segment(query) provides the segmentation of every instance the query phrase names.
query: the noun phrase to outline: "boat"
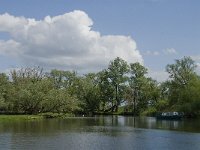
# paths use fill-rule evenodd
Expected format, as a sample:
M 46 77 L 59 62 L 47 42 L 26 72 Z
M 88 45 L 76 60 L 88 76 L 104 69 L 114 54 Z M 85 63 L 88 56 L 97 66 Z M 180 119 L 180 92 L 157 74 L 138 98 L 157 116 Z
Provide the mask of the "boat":
M 163 112 L 159 114 L 155 117 L 158 119 L 171 120 L 179 120 L 183 118 L 184 113 L 182 112 Z

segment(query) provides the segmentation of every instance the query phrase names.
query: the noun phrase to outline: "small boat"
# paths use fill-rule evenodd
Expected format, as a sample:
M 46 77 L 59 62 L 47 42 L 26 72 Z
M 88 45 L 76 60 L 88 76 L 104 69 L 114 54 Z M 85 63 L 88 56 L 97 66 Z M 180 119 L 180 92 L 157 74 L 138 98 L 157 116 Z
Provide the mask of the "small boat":
M 180 112 L 163 112 L 159 114 L 155 117 L 158 119 L 171 120 L 181 120 L 179 119 L 183 118 L 184 113 Z

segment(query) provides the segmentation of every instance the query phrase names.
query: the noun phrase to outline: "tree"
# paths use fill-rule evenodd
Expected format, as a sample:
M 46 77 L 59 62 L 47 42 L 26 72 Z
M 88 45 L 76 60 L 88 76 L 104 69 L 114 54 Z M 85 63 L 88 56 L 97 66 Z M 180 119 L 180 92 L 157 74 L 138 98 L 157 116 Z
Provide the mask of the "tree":
M 178 86 L 183 86 L 187 85 L 190 80 L 192 79 L 195 74 L 195 70 L 196 66 L 194 61 L 189 57 L 184 57 L 184 58 L 179 60 L 175 60 L 175 64 L 168 64 L 166 68 L 166 70 L 169 74 L 169 76 L 172 80 L 172 82 Z
M 82 79 L 82 82 L 81 82 L 83 86 L 81 94 L 82 95 L 82 99 L 81 99 L 83 103 L 82 108 L 83 108 L 85 113 L 94 113 L 94 112 L 99 110 L 100 102 L 100 94 L 97 75 L 94 73 L 90 73 L 86 74 Z
M 110 62 L 109 66 L 108 67 L 108 77 L 109 81 L 111 84 L 115 89 L 115 110 L 117 113 L 118 109 L 119 104 L 120 105 L 123 98 L 123 88 L 128 78 L 127 78 L 126 74 L 127 74 L 129 70 L 129 66 L 128 66 L 127 62 L 122 59 L 118 57 L 117 58 Z
M 48 75 L 48 77 L 52 79 L 54 83 L 55 88 L 60 89 L 58 88 L 63 88 L 68 89 L 72 87 L 73 87 L 73 85 L 76 79 L 77 79 L 77 75 L 76 72 L 72 71 L 73 72 L 69 71 L 65 71 L 59 70 L 53 69 L 55 70 L 51 70 L 51 71 Z
M 131 63 L 130 66 L 130 76 L 129 85 L 132 90 L 132 97 L 133 97 L 131 102 L 132 104 L 132 110 L 134 115 L 138 114 L 145 110 L 146 110 L 149 105 L 154 105 L 157 101 L 159 97 L 159 89 L 156 81 L 152 79 L 145 76 L 148 73 L 146 68 L 139 63 L 135 62 L 137 63 Z
M 10 83 L 9 84 L 8 76 L 6 74 L 2 73 L 0 73 L 0 111 L 6 111 L 8 108 L 8 103 L 7 99 L 9 87 Z
M 180 98 L 179 102 L 178 107 L 179 110 L 184 112 L 188 115 L 192 116 L 195 115 L 199 115 L 200 113 L 200 92 L 199 94 L 200 88 L 200 78 L 198 77 L 194 77 L 194 78 L 189 81 L 191 82 L 189 82 L 187 87 L 180 93 Z
M 28 82 L 33 82 L 33 83 L 43 79 L 45 76 L 44 72 L 43 74 L 43 69 L 39 67 L 32 68 L 26 67 L 28 68 L 22 68 L 19 70 L 12 70 L 11 73 L 11 77 L 10 75 L 13 84 L 17 85 L 18 84 L 22 84 Z
M 172 84 L 168 81 L 164 81 L 166 82 L 162 82 L 158 87 L 159 87 L 159 92 L 160 90 L 159 95 L 160 97 L 157 102 L 155 108 L 156 106 L 156 110 L 159 112 L 163 112 L 161 111 L 169 109 L 169 104 L 170 88 L 170 84 Z
M 148 72 L 147 68 L 146 68 L 139 63 L 137 62 L 135 63 L 131 63 L 130 66 L 130 72 L 132 76 L 131 78 L 136 79 L 138 79 L 145 76 Z
M 199 108 L 199 100 L 200 98 L 197 91 L 196 90 L 198 89 L 199 85 L 199 78 L 195 72 L 195 70 L 196 66 L 194 61 L 189 57 L 184 57 L 183 59 L 177 60 L 176 60 L 175 64 L 173 64 L 167 65 L 166 69 L 167 71 L 170 75 L 171 80 L 169 82 L 169 92 L 168 90 L 169 96 L 169 106 L 170 104 L 172 110 L 176 110 L 183 111 L 187 114 L 194 114 L 197 112 L 191 112 L 196 110 L 198 110 L 194 108 Z
M 132 102 L 132 110 L 134 114 L 135 116 L 137 112 L 138 114 L 139 109 L 138 107 L 142 92 L 142 90 L 141 92 L 142 87 L 146 81 L 145 73 L 146 75 L 147 73 L 147 69 L 139 63 L 135 62 L 137 63 L 131 63 L 130 66 L 130 76 L 129 85 L 132 90 L 132 96 L 133 98 L 131 104 Z
M 115 95 L 115 89 L 111 83 L 109 77 L 109 73 L 106 69 L 98 73 L 98 84 L 100 92 L 99 95 L 100 93 L 101 107 L 101 111 L 107 111 L 112 110 L 113 112 L 113 107 L 114 103 L 113 105 L 114 100 L 113 102 Z
M 53 88 L 45 95 L 44 99 L 41 103 L 42 111 L 40 112 L 54 112 L 61 113 L 59 112 L 66 113 L 74 113 L 80 109 L 79 107 L 79 103 L 78 99 L 74 96 L 72 96 L 64 89 L 57 89 Z
M 43 94 L 45 94 L 41 91 L 46 90 L 48 90 L 48 86 L 44 87 L 45 84 L 44 83 L 45 74 L 43 73 L 43 69 L 42 69 L 38 67 L 36 68 L 23 68 L 19 70 L 13 70 L 11 71 L 11 75 L 10 77 L 12 82 L 11 83 L 12 87 L 11 85 L 8 96 L 8 100 L 10 103 L 9 107 L 10 107 L 11 112 L 22 113 L 28 113 L 32 114 L 33 113 L 37 113 L 39 109 L 40 102 L 42 101 Z

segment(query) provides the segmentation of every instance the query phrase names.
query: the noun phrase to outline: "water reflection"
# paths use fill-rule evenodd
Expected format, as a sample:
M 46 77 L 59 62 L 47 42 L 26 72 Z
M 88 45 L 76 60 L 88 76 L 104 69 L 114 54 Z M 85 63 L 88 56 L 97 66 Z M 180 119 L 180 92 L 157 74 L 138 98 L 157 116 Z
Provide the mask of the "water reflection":
M 92 126 L 92 130 L 95 130 L 95 127 L 112 127 L 113 131 L 115 126 L 117 129 L 121 127 L 145 128 L 146 129 L 157 129 L 174 130 L 181 131 L 196 132 L 200 132 L 200 121 L 199 119 L 193 120 L 156 120 L 156 118 L 152 117 L 134 117 L 112 116 L 97 116 L 95 117 L 82 117 L 78 118 L 58 119 L 41 120 L 23 121 L 5 121 L 0 123 L 0 133 L 4 132 L 7 133 L 7 132 L 16 133 L 24 132 L 29 133 L 46 134 L 51 133 L 51 134 L 55 132 L 56 133 L 60 131 L 72 132 L 76 131 L 78 132 L 82 131 L 83 132 L 91 129 Z M 102 130 L 107 130 L 109 129 L 102 128 Z
M 86 117 L 62 119 L 58 119 L 25 121 L 5 121 L 0 123 L 0 141 L 1 149 L 40 149 L 44 150 L 48 149 L 73 149 L 77 150 L 92 149 L 96 150 L 101 149 L 164 149 L 200 149 L 199 140 L 200 142 L 200 120 L 183 120 L 177 121 L 161 120 L 157 120 L 153 117 L 134 117 L 112 116 L 95 116 L 97 117 L 86 118 Z M 179 131 L 188 131 L 186 132 L 177 132 Z

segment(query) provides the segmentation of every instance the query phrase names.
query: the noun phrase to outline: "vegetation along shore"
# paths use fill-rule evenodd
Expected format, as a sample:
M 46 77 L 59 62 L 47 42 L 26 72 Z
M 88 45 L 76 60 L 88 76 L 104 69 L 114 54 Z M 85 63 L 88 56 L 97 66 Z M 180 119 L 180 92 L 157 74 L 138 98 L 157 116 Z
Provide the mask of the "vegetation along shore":
M 200 76 L 195 71 L 196 66 L 194 61 L 189 57 L 185 57 L 179 60 L 175 60 L 175 64 L 169 64 L 166 66 L 166 70 L 169 74 L 169 78 L 167 81 L 160 83 L 148 77 L 148 69 L 138 63 L 132 63 L 130 64 L 118 57 L 108 63 L 108 68 L 96 73 L 90 73 L 83 75 L 79 75 L 74 71 L 52 70 L 48 72 L 44 72 L 40 67 L 32 68 L 24 68 L 16 70 L 11 70 L 10 74 L 0 73 L 0 114 L 20 114 L 37 115 L 36 118 L 38 118 L 39 114 L 45 114 L 47 118 L 57 114 L 85 115 L 92 114 L 121 114 L 144 115 L 154 115 L 159 112 L 166 111 L 175 111 L 184 112 L 185 115 L 192 117 L 199 116 L 200 112 Z

